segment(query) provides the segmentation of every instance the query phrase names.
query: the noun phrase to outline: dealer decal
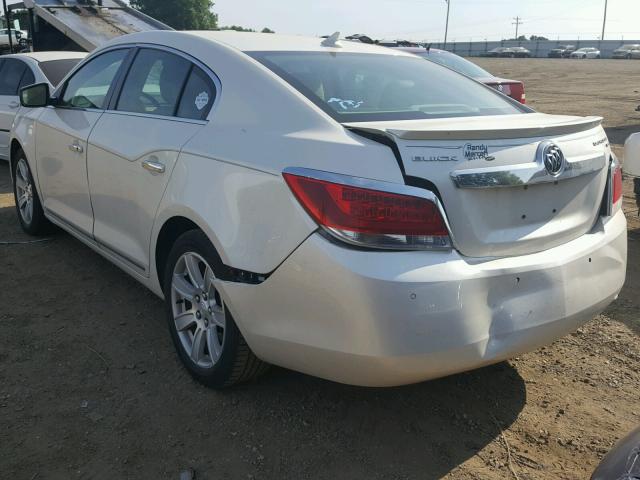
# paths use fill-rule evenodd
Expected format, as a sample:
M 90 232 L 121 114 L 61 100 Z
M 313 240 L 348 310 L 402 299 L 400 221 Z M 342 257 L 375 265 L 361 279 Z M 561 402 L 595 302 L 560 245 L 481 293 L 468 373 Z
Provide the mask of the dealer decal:
M 195 102 L 196 107 L 199 111 L 203 109 L 209 102 L 209 97 L 208 92 L 204 91 L 197 95 Z

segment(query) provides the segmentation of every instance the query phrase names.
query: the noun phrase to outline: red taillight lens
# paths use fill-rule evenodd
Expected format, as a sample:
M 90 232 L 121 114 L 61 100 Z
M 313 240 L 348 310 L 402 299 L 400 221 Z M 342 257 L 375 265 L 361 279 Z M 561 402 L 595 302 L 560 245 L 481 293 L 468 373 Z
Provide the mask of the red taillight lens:
M 436 202 L 423 198 L 345 184 L 285 172 L 283 175 L 288 185 L 300 203 L 317 223 L 336 236 L 351 243 L 356 243 L 379 248 L 421 248 L 448 247 L 450 243 L 447 227 Z
M 618 164 L 615 168 L 613 173 L 613 177 L 612 200 L 613 204 L 617 203 L 622 197 L 623 184 L 622 177 L 622 167 Z

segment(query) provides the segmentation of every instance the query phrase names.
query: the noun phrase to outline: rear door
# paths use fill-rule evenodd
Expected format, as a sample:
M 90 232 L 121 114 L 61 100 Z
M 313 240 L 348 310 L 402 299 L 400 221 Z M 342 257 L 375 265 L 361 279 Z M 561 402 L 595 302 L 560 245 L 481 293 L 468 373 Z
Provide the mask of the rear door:
M 55 107 L 44 108 L 36 127 L 36 157 L 39 181 L 45 209 L 49 215 L 53 215 L 84 235 L 91 236 L 93 229 L 93 215 L 88 188 L 86 159 L 87 139 L 108 103 L 120 70 L 130 50 L 125 48 L 107 51 L 90 60 L 74 73 L 61 89 L 60 99 Z
M 163 49 L 146 47 L 139 49 L 125 78 L 118 97 L 113 99 L 110 109 L 99 119 L 89 139 L 88 162 L 88 177 L 95 220 L 94 237 L 104 247 L 118 254 L 139 270 L 146 273 L 149 267 L 149 243 L 155 214 L 182 146 L 203 127 L 216 95 L 213 76 L 181 54 Z
M 15 115 L 20 105 L 18 94 L 20 87 L 34 83 L 35 79 L 33 73 L 26 63 L 21 60 L 14 58 L 6 58 L 0 62 L 0 158 L 8 160 L 9 154 L 9 136 Z

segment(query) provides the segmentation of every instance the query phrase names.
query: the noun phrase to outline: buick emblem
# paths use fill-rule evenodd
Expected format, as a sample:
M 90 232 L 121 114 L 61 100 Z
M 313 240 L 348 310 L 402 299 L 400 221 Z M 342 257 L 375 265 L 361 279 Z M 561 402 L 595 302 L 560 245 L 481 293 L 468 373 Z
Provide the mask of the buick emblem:
M 555 177 L 561 174 L 565 167 L 565 158 L 563 152 L 557 145 L 552 142 L 546 142 L 541 145 L 541 159 L 548 174 Z

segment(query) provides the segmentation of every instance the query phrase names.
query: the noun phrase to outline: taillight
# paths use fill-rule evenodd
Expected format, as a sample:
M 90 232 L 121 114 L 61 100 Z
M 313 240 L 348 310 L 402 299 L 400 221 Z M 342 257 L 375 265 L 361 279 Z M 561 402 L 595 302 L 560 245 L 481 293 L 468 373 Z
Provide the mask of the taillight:
M 622 169 L 620 164 L 616 162 L 613 172 L 612 189 L 612 203 L 615 204 L 622 198 L 623 183 L 622 178 Z
M 352 244 L 375 248 L 398 249 L 418 249 L 451 248 L 449 232 L 437 199 L 431 192 L 413 187 L 300 168 L 288 168 L 283 173 L 284 179 L 297 199 L 314 221 L 335 237 Z

